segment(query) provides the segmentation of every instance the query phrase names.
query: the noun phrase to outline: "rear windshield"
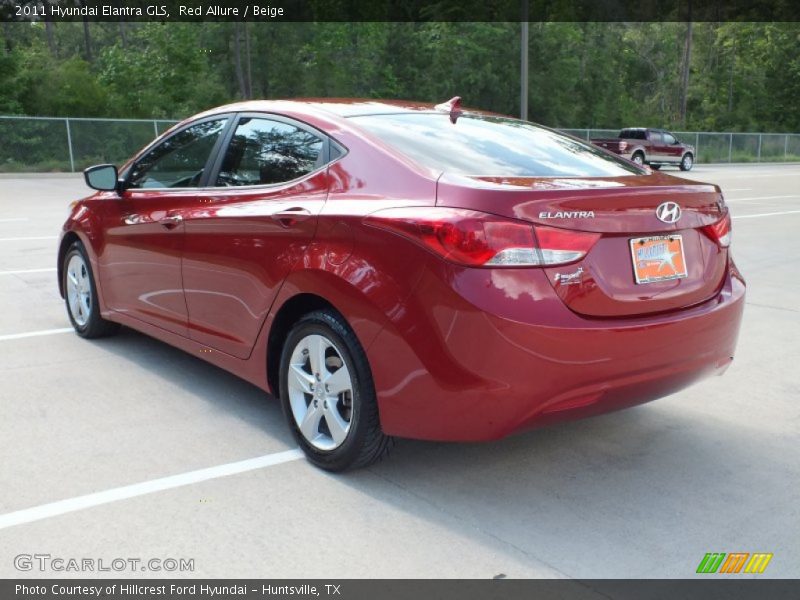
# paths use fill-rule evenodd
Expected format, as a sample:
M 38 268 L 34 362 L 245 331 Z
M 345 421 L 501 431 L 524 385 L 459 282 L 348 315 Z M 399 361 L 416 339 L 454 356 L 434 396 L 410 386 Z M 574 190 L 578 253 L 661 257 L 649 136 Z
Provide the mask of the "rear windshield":
M 619 133 L 619 138 L 628 139 L 633 139 L 646 140 L 646 131 L 641 129 L 624 129 Z
M 430 113 L 405 114 L 396 114 L 349 117 L 356 123 L 385 142 L 421 164 L 444 172 L 487 177 L 562 177 L 566 176 L 589 177 L 613 177 L 644 173 L 640 169 L 585 142 L 515 119 L 464 114 L 453 124 L 448 114 Z

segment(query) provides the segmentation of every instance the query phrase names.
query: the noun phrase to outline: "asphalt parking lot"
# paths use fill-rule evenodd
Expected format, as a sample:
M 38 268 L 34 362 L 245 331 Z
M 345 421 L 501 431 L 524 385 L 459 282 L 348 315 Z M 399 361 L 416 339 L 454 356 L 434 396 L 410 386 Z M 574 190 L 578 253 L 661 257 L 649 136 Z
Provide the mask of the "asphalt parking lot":
M 276 401 L 244 382 L 172 347 L 126 329 L 118 337 L 86 342 L 72 333 L 55 280 L 56 237 L 72 200 L 87 193 L 80 176 L 0 176 L 0 491 L 0 577 L 82 576 L 301 577 L 338 578 L 385 577 L 675 577 L 691 577 L 706 552 L 767 552 L 775 555 L 762 577 L 800 578 L 800 186 L 800 165 L 699 166 L 688 177 L 721 185 L 734 215 L 733 253 L 749 284 L 746 313 L 735 362 L 725 375 L 650 404 L 588 420 L 550 427 L 491 444 L 444 444 L 402 441 L 387 462 L 346 475 L 325 474 L 299 458 Z M 18 571 L 15 556 L 39 553 L 66 559 L 194 559 L 192 572 L 93 572 Z

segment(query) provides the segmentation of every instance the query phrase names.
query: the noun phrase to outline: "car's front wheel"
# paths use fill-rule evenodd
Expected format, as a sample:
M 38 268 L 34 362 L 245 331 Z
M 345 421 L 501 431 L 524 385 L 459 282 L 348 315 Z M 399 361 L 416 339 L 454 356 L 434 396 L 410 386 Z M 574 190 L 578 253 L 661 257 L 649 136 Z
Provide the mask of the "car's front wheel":
M 116 334 L 120 328 L 119 324 L 103 319 L 100 314 L 97 293 L 91 265 L 82 242 L 76 241 L 70 246 L 65 255 L 62 267 L 64 296 L 67 310 L 70 321 L 78 335 L 87 338 L 96 338 Z
M 643 165 L 644 163 L 644 154 L 641 152 L 635 152 L 632 157 L 632 161 L 638 165 Z
M 680 170 L 684 171 L 688 171 L 692 169 L 693 165 L 693 157 L 690 153 L 686 153 L 683 157 L 680 164 Z
M 366 466 L 384 457 L 393 445 L 393 439 L 382 433 L 373 381 L 366 355 L 354 333 L 340 315 L 332 310 L 319 310 L 308 314 L 299 320 L 289 333 L 283 348 L 280 367 L 280 396 L 284 412 L 296 439 L 312 463 L 327 470 L 340 471 Z

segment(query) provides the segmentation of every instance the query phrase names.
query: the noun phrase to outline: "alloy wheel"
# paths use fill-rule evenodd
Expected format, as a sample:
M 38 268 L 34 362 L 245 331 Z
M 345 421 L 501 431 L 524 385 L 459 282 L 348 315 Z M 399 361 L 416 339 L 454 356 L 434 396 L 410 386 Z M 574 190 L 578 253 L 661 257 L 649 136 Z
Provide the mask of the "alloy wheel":
M 67 265 L 66 274 L 66 291 L 70 312 L 76 324 L 80 327 L 85 327 L 90 318 L 92 307 L 91 278 L 84 259 L 78 254 L 74 254 L 70 259 Z
M 287 383 L 291 412 L 300 432 L 307 442 L 317 449 L 330 452 L 343 444 L 351 428 L 353 413 L 353 381 L 342 353 L 326 336 L 313 334 L 302 338 L 296 345 L 290 357 Z

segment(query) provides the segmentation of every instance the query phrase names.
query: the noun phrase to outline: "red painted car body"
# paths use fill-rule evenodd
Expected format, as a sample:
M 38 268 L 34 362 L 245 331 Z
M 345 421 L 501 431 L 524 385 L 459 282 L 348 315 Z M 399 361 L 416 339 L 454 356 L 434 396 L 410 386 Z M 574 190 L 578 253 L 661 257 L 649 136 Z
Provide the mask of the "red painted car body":
M 388 435 L 435 440 L 487 440 L 541 424 L 616 410 L 673 393 L 706 376 L 724 371 L 732 360 L 744 306 L 745 283 L 729 256 L 729 249 L 702 232 L 729 218 L 718 187 L 646 172 L 616 177 L 466 177 L 418 163 L 347 117 L 360 114 L 433 112 L 431 106 L 363 101 L 308 101 L 245 102 L 216 109 L 186 122 L 218 114 L 257 113 L 278 114 L 324 132 L 347 151 L 326 166 L 287 184 L 238 188 L 199 188 L 179 191 L 138 189 L 97 193 L 77 203 L 63 228 L 62 251 L 77 238 L 84 242 L 95 274 L 101 315 L 162 340 L 274 392 L 282 338 L 297 315 L 321 304 L 334 307 L 354 330 L 370 361 L 383 431 Z M 594 235 L 595 243 L 584 257 L 563 267 L 466 267 L 370 220 L 376 211 L 407 206 L 423 212 L 435 206 L 475 211 L 540 227 L 555 227 Z M 688 277 L 639 285 L 633 280 L 629 239 L 649 235 L 682 235 Z M 664 201 L 676 201 L 684 211 L 681 221 L 669 224 L 658 219 L 655 210 Z

